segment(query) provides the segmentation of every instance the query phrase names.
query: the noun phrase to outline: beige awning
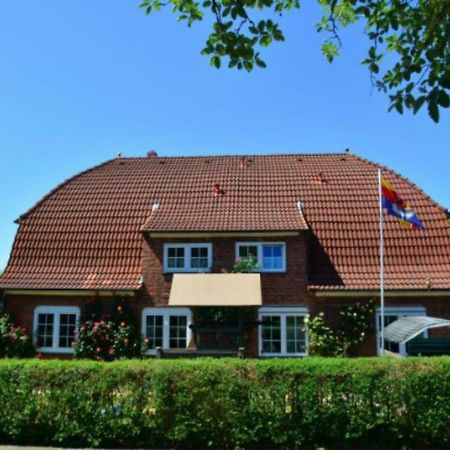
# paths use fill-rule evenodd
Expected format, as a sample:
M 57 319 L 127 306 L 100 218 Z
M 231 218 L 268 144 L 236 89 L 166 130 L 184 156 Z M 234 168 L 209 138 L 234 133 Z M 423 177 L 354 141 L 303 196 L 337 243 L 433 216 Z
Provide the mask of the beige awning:
M 260 278 L 260 274 L 239 273 L 235 274 L 225 273 L 226 274 L 174 274 L 169 301 L 169 306 L 260 306 L 262 303 Z

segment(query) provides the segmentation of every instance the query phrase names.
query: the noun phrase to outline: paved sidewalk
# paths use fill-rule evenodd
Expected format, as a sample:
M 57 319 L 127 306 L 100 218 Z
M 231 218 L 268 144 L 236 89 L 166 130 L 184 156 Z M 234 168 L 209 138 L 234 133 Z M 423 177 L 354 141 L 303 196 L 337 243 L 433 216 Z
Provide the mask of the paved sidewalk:
M 79 448 L 73 449 L 66 448 L 48 447 L 25 446 L 4 445 L 0 445 L 0 450 L 100 450 L 98 449 Z
M 0 450 L 71 450 L 66 448 L 66 449 L 51 447 L 38 447 L 20 446 L 0 445 Z M 78 450 L 91 450 L 89 449 L 75 449 Z
M 100 450 L 98 449 L 79 448 L 73 449 L 67 448 L 47 447 L 25 446 L 4 445 L 0 445 L 0 450 Z M 144 449 L 139 449 L 142 450 L 146 450 Z M 153 449 L 156 450 L 158 449 Z

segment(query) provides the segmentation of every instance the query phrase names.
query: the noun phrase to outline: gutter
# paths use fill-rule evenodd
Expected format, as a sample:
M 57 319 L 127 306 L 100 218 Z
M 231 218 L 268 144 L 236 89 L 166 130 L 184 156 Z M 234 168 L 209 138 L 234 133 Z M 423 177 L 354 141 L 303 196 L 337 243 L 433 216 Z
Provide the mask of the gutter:
M 379 297 L 381 291 L 377 290 L 347 290 L 335 291 L 316 291 L 311 292 L 318 298 L 344 298 L 367 297 Z M 450 290 L 385 290 L 385 296 L 390 298 L 397 297 L 395 298 L 416 297 L 439 297 L 446 296 L 450 297 Z
M 46 296 L 73 296 L 83 297 L 90 296 L 103 297 L 126 296 L 135 296 L 137 291 L 135 290 L 87 290 L 65 289 L 4 289 L 4 295 L 23 295 Z

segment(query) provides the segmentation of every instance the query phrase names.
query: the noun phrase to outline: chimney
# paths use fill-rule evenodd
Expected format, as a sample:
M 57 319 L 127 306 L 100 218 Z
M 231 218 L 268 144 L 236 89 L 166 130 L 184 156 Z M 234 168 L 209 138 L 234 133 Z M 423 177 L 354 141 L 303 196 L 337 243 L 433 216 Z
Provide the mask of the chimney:
M 157 158 L 158 156 L 157 152 L 154 150 L 149 150 L 151 151 L 147 152 L 147 157 L 150 158 Z

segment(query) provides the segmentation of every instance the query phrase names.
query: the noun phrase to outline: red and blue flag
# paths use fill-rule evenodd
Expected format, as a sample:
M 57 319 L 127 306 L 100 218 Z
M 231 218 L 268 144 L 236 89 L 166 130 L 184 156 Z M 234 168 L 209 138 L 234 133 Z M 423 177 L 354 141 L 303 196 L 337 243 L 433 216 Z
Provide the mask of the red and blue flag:
M 403 224 L 415 228 L 424 229 L 425 227 L 416 214 L 403 199 L 399 196 L 390 183 L 386 180 L 382 178 L 382 205 L 388 214 L 392 215 L 400 219 Z

